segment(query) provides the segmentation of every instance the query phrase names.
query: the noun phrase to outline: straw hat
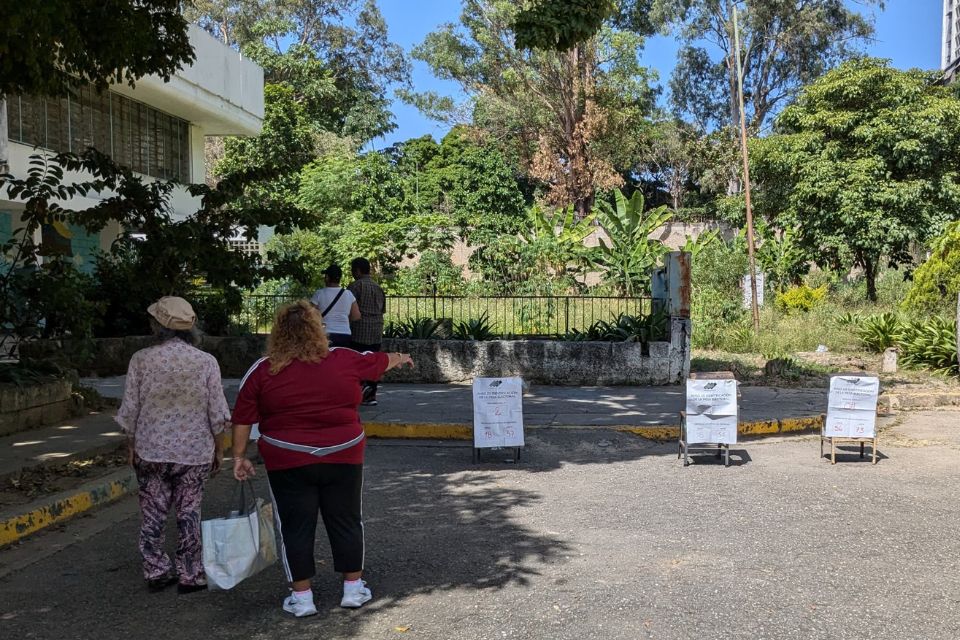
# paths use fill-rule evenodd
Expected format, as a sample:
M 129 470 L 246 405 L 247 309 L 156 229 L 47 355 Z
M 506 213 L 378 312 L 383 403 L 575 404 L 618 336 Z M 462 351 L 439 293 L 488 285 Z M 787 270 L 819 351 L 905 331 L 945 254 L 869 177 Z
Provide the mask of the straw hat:
M 161 326 L 173 330 L 189 330 L 195 325 L 196 315 L 190 304 L 183 298 L 172 296 L 168 296 L 160 299 L 148 307 L 147 311 Z

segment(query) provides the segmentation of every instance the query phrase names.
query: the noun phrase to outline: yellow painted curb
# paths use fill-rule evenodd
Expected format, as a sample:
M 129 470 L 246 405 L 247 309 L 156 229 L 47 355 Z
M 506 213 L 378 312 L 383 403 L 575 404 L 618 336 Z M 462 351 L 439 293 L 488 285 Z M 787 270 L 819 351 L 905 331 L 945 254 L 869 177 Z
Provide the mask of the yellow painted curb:
M 434 423 L 388 423 L 368 422 L 363 424 L 367 437 L 382 438 L 419 439 L 473 440 L 473 429 L 471 425 L 446 423 L 442 424 Z
M 473 440 L 473 430 L 471 425 L 452 423 L 411 423 L 367 422 L 364 427 L 367 436 L 372 438 L 405 439 Z M 822 424 L 822 418 L 818 416 L 810 416 L 758 421 L 741 422 L 738 426 L 738 434 L 742 436 L 763 436 L 819 430 Z M 636 427 L 632 426 L 584 426 L 585 429 L 610 429 L 631 434 L 657 441 L 676 440 L 679 436 L 679 424 Z M 528 429 L 553 428 L 545 425 L 527 426 Z M 225 448 L 229 451 L 231 437 L 227 432 Z
M 132 470 L 124 472 L 89 489 L 78 491 L 72 494 L 61 494 L 62 497 L 55 497 L 49 502 L 26 513 L 14 515 L 0 522 L 0 547 L 13 543 L 44 528 L 60 523 L 98 506 L 110 503 L 136 489 L 137 483 Z
M 738 427 L 738 436 L 766 436 L 819 430 L 822 424 L 822 418 L 818 416 L 786 418 L 764 421 L 739 422 Z M 634 427 L 614 427 L 618 431 L 631 433 L 647 439 L 663 442 L 679 438 L 680 432 L 680 425 L 672 425 L 668 426 Z

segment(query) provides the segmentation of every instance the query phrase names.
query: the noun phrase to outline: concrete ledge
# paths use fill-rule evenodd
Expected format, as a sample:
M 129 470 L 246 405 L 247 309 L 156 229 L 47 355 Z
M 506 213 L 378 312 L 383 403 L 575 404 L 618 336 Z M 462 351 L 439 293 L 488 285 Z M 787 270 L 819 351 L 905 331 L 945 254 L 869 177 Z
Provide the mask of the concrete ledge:
M 133 469 L 125 468 L 107 476 L 86 483 L 75 489 L 48 496 L 28 504 L 10 508 L 0 513 L 0 547 L 6 546 L 52 525 L 59 524 L 96 507 L 108 504 L 138 489 Z
M 69 417 L 76 410 L 76 403 L 72 397 L 73 383 L 67 378 L 38 383 L 32 383 L 21 386 L 4 384 L 0 386 L 0 436 L 13 434 L 37 427 L 54 424 Z

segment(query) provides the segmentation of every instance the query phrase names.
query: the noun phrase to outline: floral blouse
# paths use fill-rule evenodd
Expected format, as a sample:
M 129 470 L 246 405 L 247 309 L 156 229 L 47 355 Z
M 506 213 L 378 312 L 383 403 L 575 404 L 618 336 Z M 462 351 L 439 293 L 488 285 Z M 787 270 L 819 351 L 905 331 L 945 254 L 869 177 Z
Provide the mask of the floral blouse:
M 129 363 L 122 404 L 115 419 L 125 433 L 134 438 L 136 454 L 144 461 L 199 465 L 211 463 L 214 451 L 214 435 L 222 432 L 230 418 L 229 408 L 223 392 L 218 364 L 213 356 L 175 338 L 134 353 Z

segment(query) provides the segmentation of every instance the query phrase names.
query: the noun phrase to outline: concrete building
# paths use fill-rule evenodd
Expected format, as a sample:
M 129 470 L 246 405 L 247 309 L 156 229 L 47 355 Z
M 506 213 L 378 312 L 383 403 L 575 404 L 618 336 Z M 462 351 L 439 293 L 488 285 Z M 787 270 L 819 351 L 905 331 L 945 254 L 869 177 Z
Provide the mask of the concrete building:
M 947 82 L 955 81 L 960 71 L 960 0 L 943 0 L 944 10 L 942 33 L 942 54 L 941 67 L 944 72 Z
M 141 78 L 132 90 L 128 85 L 117 85 L 101 95 L 86 87 L 70 98 L 40 98 L 28 96 L 8 96 L 6 102 L 7 128 L 0 131 L 0 150 L 6 145 L 10 173 L 19 177 L 25 176 L 30 156 L 45 152 L 80 152 L 92 146 L 150 180 L 172 180 L 184 184 L 205 182 L 204 137 L 210 135 L 257 135 L 261 130 L 264 111 L 263 70 L 195 25 L 189 25 L 189 36 L 196 55 L 196 63 L 177 72 L 168 82 L 155 76 Z M 80 227 L 58 224 L 43 228 L 43 240 L 59 247 L 79 268 L 88 271 L 92 268 L 92 255 L 99 249 L 107 250 L 120 231 L 116 224 L 93 236 Z M 0 242 L 6 240 L 19 222 L 18 210 L 23 208 L 0 191 Z M 176 186 L 170 200 L 175 217 L 183 218 L 197 211 L 200 202 L 189 195 L 183 186 Z M 109 194 L 91 195 L 85 198 L 73 198 L 62 205 L 69 210 L 87 209 Z M 66 175 L 65 184 L 82 179 L 80 175 Z

